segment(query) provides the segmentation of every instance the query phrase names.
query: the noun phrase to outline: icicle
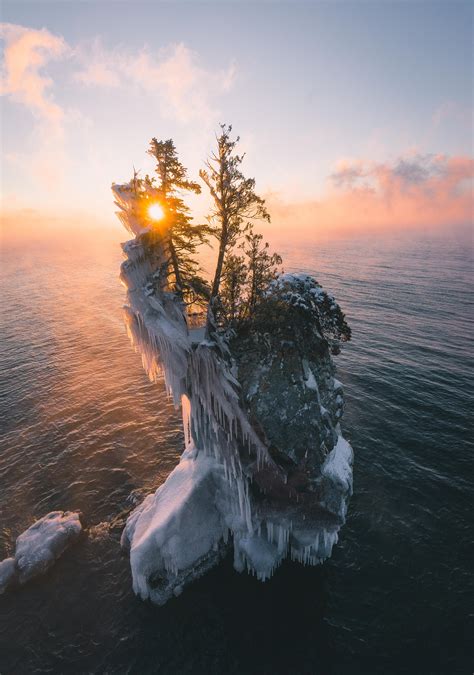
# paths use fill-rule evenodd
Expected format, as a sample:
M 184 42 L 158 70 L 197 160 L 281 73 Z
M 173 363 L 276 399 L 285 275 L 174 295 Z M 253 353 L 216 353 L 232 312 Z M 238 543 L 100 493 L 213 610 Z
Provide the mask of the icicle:
M 189 398 L 184 394 L 182 394 L 181 398 L 183 425 L 185 440 L 185 445 L 186 449 L 192 442 L 191 435 L 191 406 Z

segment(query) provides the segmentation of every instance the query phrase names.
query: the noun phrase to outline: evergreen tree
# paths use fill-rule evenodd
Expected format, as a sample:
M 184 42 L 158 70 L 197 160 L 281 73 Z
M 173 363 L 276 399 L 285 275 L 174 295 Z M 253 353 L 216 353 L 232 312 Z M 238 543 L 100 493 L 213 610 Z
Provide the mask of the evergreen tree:
M 271 282 L 276 279 L 280 271 L 277 266 L 282 264 L 282 258 L 277 254 L 269 254 L 269 244 L 263 241 L 263 235 L 254 233 L 252 227 L 245 235 L 244 242 L 239 245 L 240 255 L 230 251 L 226 255 L 224 261 L 219 295 L 215 302 L 214 313 L 218 325 L 237 327 L 245 321 L 251 321 L 256 307 L 259 302 L 264 296 Z
M 314 278 L 308 275 L 294 275 L 288 274 L 277 278 L 271 285 L 270 292 L 256 306 L 252 319 L 257 332 L 265 330 L 271 332 L 297 323 L 302 326 L 315 327 L 318 333 L 326 342 L 332 354 L 336 355 L 340 353 L 343 344 L 351 339 L 351 331 L 344 314 L 332 295 L 328 294 Z
M 213 200 L 213 207 L 209 216 L 209 222 L 211 226 L 213 235 L 217 238 L 219 245 L 217 264 L 212 284 L 208 318 L 208 329 L 215 318 L 211 316 L 214 310 L 219 293 L 224 264 L 226 256 L 249 226 L 249 221 L 262 218 L 269 221 L 270 217 L 266 209 L 264 200 L 255 193 L 255 180 L 251 178 L 245 178 L 240 169 L 244 157 L 236 154 L 235 147 L 240 137 L 233 141 L 230 136 L 232 130 L 231 126 L 221 125 L 221 132 L 217 139 L 217 151 L 212 153 L 206 162 L 206 169 L 200 171 L 200 176 L 209 189 Z
M 201 189 L 198 183 L 189 180 L 187 176 L 187 170 L 178 159 L 177 152 L 172 140 L 159 141 L 153 137 L 148 152 L 157 162 L 155 169 L 158 179 L 146 177 L 151 187 L 150 192 L 156 194 L 165 213 L 165 219 L 167 226 L 170 261 L 175 279 L 176 289 L 180 294 L 188 296 L 189 301 L 193 302 L 200 298 L 209 297 L 209 290 L 205 281 L 199 274 L 199 265 L 195 258 L 198 246 L 207 241 L 209 230 L 208 225 L 193 225 L 189 210 L 180 195 L 184 192 L 191 192 L 199 194 Z
M 254 233 L 251 229 L 245 236 L 245 241 L 242 247 L 247 258 L 247 268 L 248 272 L 247 287 L 247 298 L 244 316 L 248 317 L 251 316 L 259 300 L 269 285 L 278 275 L 277 266 L 282 264 L 282 258 L 276 253 L 270 255 L 268 242 L 263 243 L 263 235 Z
M 229 253 L 224 260 L 222 276 L 221 290 L 215 311 L 216 314 L 221 316 L 226 325 L 234 326 L 242 320 L 245 312 L 247 294 L 246 293 L 246 284 L 248 276 L 248 269 L 244 257 Z

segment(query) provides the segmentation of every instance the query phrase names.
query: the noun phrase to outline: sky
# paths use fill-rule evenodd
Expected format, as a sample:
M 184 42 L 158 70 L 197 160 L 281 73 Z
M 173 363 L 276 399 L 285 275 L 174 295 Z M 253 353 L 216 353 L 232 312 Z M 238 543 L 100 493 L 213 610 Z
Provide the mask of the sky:
M 275 228 L 311 236 L 323 232 L 382 232 L 403 229 L 468 227 L 473 221 L 472 183 L 474 170 L 472 122 L 473 102 L 473 4 L 469 2 L 334 0 L 330 2 L 127 2 L 118 0 L 31 2 L 3 2 L 0 34 L 2 45 L 2 140 L 1 184 L 4 233 L 58 225 L 63 228 L 110 227 L 115 221 L 110 184 L 129 180 L 134 167 L 150 172 L 154 166 L 145 153 L 151 137 L 174 139 L 180 158 L 195 179 L 214 143 L 219 122 L 231 123 L 245 154 L 244 173 L 256 178 L 258 192 L 266 198 Z M 206 212 L 209 198 L 205 193 L 190 203 L 199 219 Z

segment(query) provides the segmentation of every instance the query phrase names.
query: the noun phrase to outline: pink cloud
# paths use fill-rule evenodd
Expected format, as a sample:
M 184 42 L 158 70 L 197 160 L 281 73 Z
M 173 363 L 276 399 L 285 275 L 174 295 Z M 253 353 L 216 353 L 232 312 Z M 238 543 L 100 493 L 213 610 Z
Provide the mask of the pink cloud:
M 285 227 L 290 225 L 306 233 L 331 232 L 347 233 L 354 232 L 447 227 L 470 225 L 473 221 L 473 203 L 472 180 L 474 176 L 474 159 L 466 156 L 448 157 L 444 155 L 411 155 L 390 163 L 373 163 L 360 160 L 346 160 L 339 163 L 331 176 L 326 190 L 321 198 L 292 204 L 285 203 L 278 195 L 270 195 L 269 204 L 275 225 Z
M 85 85 L 104 87 L 135 87 L 151 96 L 156 97 L 164 113 L 170 117 L 176 117 L 183 122 L 188 122 L 196 119 L 210 121 L 216 116 L 212 108 L 212 102 L 216 95 L 227 92 L 231 88 L 235 75 L 235 64 L 230 64 L 228 68 L 212 70 L 206 68 L 200 63 L 199 55 L 182 43 L 169 45 L 159 50 L 152 50 L 145 48 L 135 51 L 126 51 L 122 49 L 106 49 L 99 40 L 95 40 L 88 50 L 83 46 L 77 48 L 75 54 L 82 67 L 75 74 L 75 79 Z
M 57 123 L 61 121 L 63 114 L 61 107 L 52 99 L 47 90 L 53 84 L 52 80 L 42 72 L 43 67 L 52 59 L 56 59 L 65 53 L 67 46 L 63 39 L 50 33 L 45 29 L 37 30 L 2 22 L 0 26 L 0 38 L 5 42 L 3 66 L 1 80 L 1 93 L 10 97 L 15 101 L 28 106 L 37 116 L 50 122 Z

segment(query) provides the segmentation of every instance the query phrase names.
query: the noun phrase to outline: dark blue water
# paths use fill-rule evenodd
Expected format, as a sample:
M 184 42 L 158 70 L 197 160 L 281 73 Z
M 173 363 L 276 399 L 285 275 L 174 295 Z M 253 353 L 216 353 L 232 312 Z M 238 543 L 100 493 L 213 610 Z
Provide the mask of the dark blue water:
M 177 461 L 183 443 L 178 416 L 160 387 L 149 384 L 124 332 L 120 312 L 124 294 L 116 278 L 121 255 L 116 242 L 3 247 L 1 266 L 1 342 L 0 557 L 11 553 L 16 536 L 36 518 L 55 508 L 83 510 L 90 532 L 60 560 L 48 575 L 0 599 L 0 673 L 236 673 L 380 674 L 471 673 L 473 669 L 473 489 L 472 420 L 472 257 L 464 239 L 403 238 L 309 243 L 281 247 L 287 270 L 311 271 L 339 300 L 353 328 L 353 340 L 337 359 L 339 379 L 345 384 L 347 406 L 343 429 L 355 448 L 355 489 L 347 522 L 331 560 L 315 569 L 287 562 L 266 585 L 234 572 L 229 559 L 162 609 L 145 604 L 133 597 L 127 558 L 120 553 L 119 538 L 125 516 L 137 498 L 161 483 Z

